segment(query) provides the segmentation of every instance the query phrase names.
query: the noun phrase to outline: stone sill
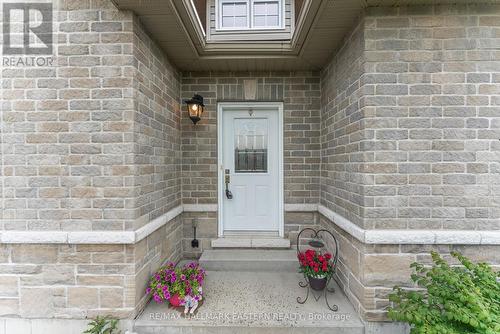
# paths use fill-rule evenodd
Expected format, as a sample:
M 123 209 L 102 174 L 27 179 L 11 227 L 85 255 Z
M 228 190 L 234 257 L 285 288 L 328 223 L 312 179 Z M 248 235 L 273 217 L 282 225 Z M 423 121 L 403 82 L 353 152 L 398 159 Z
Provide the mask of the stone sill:
M 303 211 L 318 212 L 333 222 L 339 227 L 361 242 L 368 244 L 433 244 L 482 245 L 500 245 L 500 231 L 442 230 L 364 230 L 344 217 L 322 205 L 310 204 L 285 204 L 285 211 L 294 212 Z M 0 243 L 9 244 L 135 244 L 166 224 L 183 212 L 212 212 L 217 211 L 217 205 L 211 204 L 207 205 L 180 205 L 135 231 L 74 231 L 0 231 Z
M 339 227 L 361 242 L 368 244 L 439 244 L 447 245 L 449 244 L 464 245 L 500 245 L 500 231 L 490 230 L 479 231 L 473 230 L 411 230 L 407 229 L 367 230 L 361 228 L 344 217 L 329 209 L 322 205 L 318 205 L 318 212 L 333 222 Z

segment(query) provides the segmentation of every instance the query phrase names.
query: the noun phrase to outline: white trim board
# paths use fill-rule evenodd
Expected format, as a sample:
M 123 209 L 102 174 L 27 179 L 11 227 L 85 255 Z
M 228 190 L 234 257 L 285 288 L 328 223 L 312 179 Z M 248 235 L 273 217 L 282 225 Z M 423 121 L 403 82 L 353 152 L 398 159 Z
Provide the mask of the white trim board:
M 216 212 L 216 205 L 208 204 L 202 207 L 207 211 L 198 209 L 198 205 L 180 205 L 148 223 L 136 231 L 11 231 L 0 231 L 0 243 L 7 244 L 135 244 L 166 224 L 183 212 Z M 405 230 L 401 229 L 387 230 L 366 230 L 361 228 L 345 218 L 322 205 L 316 205 L 318 212 L 330 220 L 339 227 L 360 241 L 367 244 L 446 244 L 469 245 L 500 245 L 500 231 L 440 230 Z M 292 205 L 285 205 L 285 211 L 310 211 L 305 209 L 312 209 L 314 204 L 304 207 Z
M 490 230 L 479 231 L 465 230 L 408 230 L 410 229 L 366 230 L 361 228 L 344 217 L 336 213 L 323 205 L 318 205 L 318 212 L 330 220 L 335 224 L 358 240 L 366 244 L 441 244 L 446 245 L 450 244 L 459 245 L 500 245 L 500 231 Z

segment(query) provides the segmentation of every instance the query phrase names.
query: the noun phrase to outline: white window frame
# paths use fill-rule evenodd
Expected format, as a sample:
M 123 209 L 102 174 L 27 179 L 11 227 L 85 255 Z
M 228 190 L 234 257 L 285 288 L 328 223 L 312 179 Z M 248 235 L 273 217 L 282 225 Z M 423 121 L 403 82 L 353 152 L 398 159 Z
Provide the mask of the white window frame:
M 251 12 L 250 5 L 251 5 L 250 1 L 246 0 L 216 0 L 218 3 L 216 9 L 217 27 L 221 30 L 241 30 L 250 29 L 250 10 Z M 222 7 L 224 3 L 245 3 L 247 6 L 247 23 L 246 27 L 229 27 L 223 28 L 222 25 Z
M 216 29 L 222 31 L 245 31 L 252 30 L 250 31 L 267 30 L 282 30 L 286 27 L 284 26 L 285 18 L 285 0 L 215 0 L 216 2 L 215 11 L 216 9 Z M 279 7 L 278 12 L 279 18 L 279 22 L 278 26 L 274 26 L 264 27 L 263 26 L 255 27 L 253 26 L 254 16 L 253 11 L 254 3 L 263 2 L 268 2 L 270 1 L 278 1 L 278 5 Z M 247 3 L 247 27 L 222 27 L 222 7 L 223 3 L 235 3 L 234 2 Z

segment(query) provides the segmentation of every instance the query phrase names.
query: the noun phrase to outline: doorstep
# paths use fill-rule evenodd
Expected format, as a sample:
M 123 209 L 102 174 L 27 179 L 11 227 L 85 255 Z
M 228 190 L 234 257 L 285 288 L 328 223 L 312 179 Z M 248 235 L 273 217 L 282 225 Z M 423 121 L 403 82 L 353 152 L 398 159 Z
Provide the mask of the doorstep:
M 223 237 L 211 241 L 211 247 L 216 249 L 219 248 L 262 248 L 285 249 L 290 249 L 290 241 L 289 239 L 273 237 Z
M 229 272 L 233 271 L 246 272 L 260 272 L 264 271 L 273 272 L 289 272 L 294 273 L 298 271 L 298 264 L 296 251 L 289 249 L 214 249 L 210 250 L 205 250 L 199 260 L 200 265 L 207 271 L 225 271 Z

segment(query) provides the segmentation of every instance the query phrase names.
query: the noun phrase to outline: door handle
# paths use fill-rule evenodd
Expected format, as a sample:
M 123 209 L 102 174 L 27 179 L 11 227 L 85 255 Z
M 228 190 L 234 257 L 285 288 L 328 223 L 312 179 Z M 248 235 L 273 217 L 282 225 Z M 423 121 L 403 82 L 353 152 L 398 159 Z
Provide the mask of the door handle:
M 225 169 L 225 194 L 228 200 L 233 198 L 233 194 L 232 193 L 229 189 L 230 178 L 230 174 L 229 176 L 230 171 L 229 169 Z

